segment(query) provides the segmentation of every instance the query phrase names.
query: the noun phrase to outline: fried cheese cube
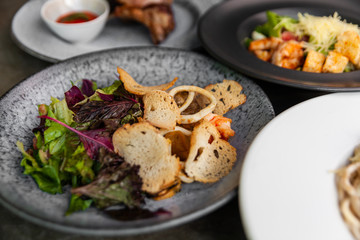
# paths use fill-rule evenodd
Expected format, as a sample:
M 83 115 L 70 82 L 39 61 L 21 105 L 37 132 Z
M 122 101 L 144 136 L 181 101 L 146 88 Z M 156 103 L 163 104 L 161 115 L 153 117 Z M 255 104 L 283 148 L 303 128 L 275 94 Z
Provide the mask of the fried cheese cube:
M 322 69 L 326 56 L 325 58 L 324 54 L 314 51 L 315 50 L 310 50 L 308 53 L 302 70 L 306 72 L 322 73 Z
M 360 37 L 358 33 L 354 31 L 345 31 L 337 37 L 337 41 L 335 44 L 335 51 L 336 51 L 347 57 L 350 61 L 351 62 L 358 67 L 360 67 Z
M 348 58 L 343 55 L 339 53 L 334 51 L 330 51 L 327 57 L 323 66 L 322 72 L 327 73 L 342 73 L 344 70 L 349 60 Z

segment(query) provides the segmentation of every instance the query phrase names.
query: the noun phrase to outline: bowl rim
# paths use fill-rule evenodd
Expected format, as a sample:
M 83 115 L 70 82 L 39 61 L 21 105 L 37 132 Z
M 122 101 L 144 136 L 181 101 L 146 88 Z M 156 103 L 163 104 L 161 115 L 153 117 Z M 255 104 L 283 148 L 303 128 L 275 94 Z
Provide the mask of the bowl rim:
M 62 23 L 55 21 L 57 20 L 52 20 L 45 15 L 45 11 L 48 6 L 54 2 L 60 2 L 64 4 L 65 0 L 47 0 L 42 6 L 40 10 L 40 14 L 42 19 L 46 22 L 54 26 L 54 25 L 61 26 L 67 26 L 71 27 L 76 26 L 83 26 L 93 24 L 98 22 L 102 22 L 105 18 L 106 19 L 109 14 L 110 11 L 110 7 L 109 3 L 105 0 L 85 0 L 87 1 L 91 1 L 98 2 L 102 4 L 103 4 L 104 8 L 103 12 L 94 19 L 85 22 L 69 24 L 67 23 Z M 88 10 L 87 8 L 83 11 Z M 58 17 L 61 16 L 60 14 Z
M 273 10 L 305 8 L 309 11 L 314 10 L 327 11 L 333 14 L 336 10 L 342 18 L 357 20 L 352 23 L 359 25 L 360 21 L 359 15 L 354 10 L 331 3 L 317 2 L 302 2 L 298 1 L 291 2 L 277 1 L 260 5 L 254 3 L 246 6 L 242 6 L 241 1 L 226 1 L 213 7 L 204 14 L 200 20 L 197 34 L 201 42 L 208 53 L 222 63 L 244 74 L 257 80 L 308 90 L 332 92 L 347 91 L 360 91 L 360 81 L 358 80 L 360 75 L 360 70 L 338 74 L 332 73 L 315 73 L 292 70 L 276 66 L 261 60 L 249 53 L 239 40 L 240 33 L 245 27 L 246 20 L 257 14 L 263 13 L 267 10 Z M 224 49 L 225 44 L 218 39 L 227 39 L 227 48 L 231 48 L 232 52 Z M 216 17 L 222 14 L 228 16 L 222 18 Z M 216 19 L 217 25 L 212 25 Z M 218 26 L 226 26 L 226 28 L 221 28 Z M 207 31 L 210 27 L 212 31 Z M 238 56 L 242 56 L 240 60 Z

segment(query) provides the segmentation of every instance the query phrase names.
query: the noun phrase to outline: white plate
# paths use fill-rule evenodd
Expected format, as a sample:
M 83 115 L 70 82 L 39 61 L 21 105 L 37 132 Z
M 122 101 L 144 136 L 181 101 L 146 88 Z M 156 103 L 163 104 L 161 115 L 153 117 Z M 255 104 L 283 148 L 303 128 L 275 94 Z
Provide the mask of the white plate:
M 50 62 L 55 62 L 63 60 L 79 55 L 91 52 L 120 47 L 139 46 L 152 46 L 150 35 L 146 27 L 139 23 L 129 22 L 125 23 L 119 19 L 110 17 L 104 29 L 96 39 L 90 43 L 80 44 L 71 44 L 59 38 L 52 33 L 42 21 L 40 15 L 40 11 L 42 4 L 47 0 L 30 0 L 20 8 L 13 18 L 11 30 L 13 38 L 17 45 L 25 51 L 34 56 Z M 191 49 L 201 46 L 196 36 L 196 24 L 201 15 L 209 8 L 215 4 L 221 2 L 221 0 L 174 0 L 173 9 L 175 21 L 175 29 L 160 46 L 187 49 Z
M 344 165 L 352 154 L 354 147 L 360 143 L 360 93 L 336 93 L 315 98 L 299 104 L 284 112 L 275 118 L 260 132 L 251 145 L 245 158 L 240 179 L 239 198 L 240 209 L 246 234 L 251 239 L 281 240 L 312 239 L 342 240 L 353 239 L 341 217 L 338 207 L 335 177 L 332 171 Z

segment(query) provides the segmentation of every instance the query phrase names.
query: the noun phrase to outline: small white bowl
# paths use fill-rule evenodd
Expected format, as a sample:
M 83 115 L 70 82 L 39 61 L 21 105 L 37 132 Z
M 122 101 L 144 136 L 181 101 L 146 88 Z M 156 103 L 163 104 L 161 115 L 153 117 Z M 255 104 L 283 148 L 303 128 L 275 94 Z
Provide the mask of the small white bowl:
M 108 2 L 105 0 L 49 0 L 42 5 L 41 12 L 41 16 L 43 20 L 46 24 L 55 34 L 64 39 L 70 42 L 74 43 L 78 43 L 87 42 L 93 40 L 101 32 L 104 27 L 108 17 L 110 8 Z M 92 20 L 86 22 L 80 23 L 73 23 L 69 24 L 65 23 L 61 23 L 55 22 L 59 17 L 72 12 L 76 12 L 79 11 L 89 11 L 96 14 L 98 17 Z

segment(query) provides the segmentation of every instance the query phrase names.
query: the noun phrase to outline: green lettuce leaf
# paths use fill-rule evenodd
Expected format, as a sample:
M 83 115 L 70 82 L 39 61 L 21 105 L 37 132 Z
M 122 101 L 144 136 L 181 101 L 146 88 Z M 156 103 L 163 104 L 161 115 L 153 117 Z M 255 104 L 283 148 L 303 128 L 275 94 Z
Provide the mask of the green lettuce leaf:
M 50 193 L 54 194 L 58 193 L 62 193 L 62 189 L 61 182 L 58 172 L 59 162 L 57 161 L 49 161 L 49 164 L 43 165 L 36 160 L 35 158 L 25 151 L 23 144 L 21 142 L 17 142 L 17 146 L 22 153 L 23 154 L 23 158 L 21 162 L 21 166 L 25 168 L 24 174 L 32 176 L 38 185 L 41 190 Z
M 289 31 L 293 31 L 295 27 L 295 25 L 299 22 L 295 19 L 287 16 L 281 16 L 271 11 L 267 11 L 266 14 L 267 18 L 267 22 L 264 24 L 256 27 L 255 30 L 256 31 L 268 37 L 280 37 L 281 35 L 282 30 L 285 29 Z
M 138 174 L 139 167 L 129 165 L 116 154 L 112 150 L 98 135 L 92 135 L 88 132 L 102 131 L 108 133 L 111 140 L 111 133 L 123 124 L 136 122 L 138 117 L 142 115 L 142 108 L 136 96 L 129 93 L 125 90 L 121 81 L 115 81 L 112 85 L 103 89 L 87 88 L 88 95 L 82 104 L 91 101 L 108 101 L 112 102 L 121 101 L 129 102 L 125 112 L 121 116 L 113 116 L 108 119 L 100 119 L 103 123 L 97 125 L 92 121 L 81 123 L 74 121 L 74 116 L 82 105 L 69 109 L 65 99 L 61 100 L 52 97 L 49 105 L 42 104 L 38 106 L 41 122 L 33 131 L 35 135 L 32 146 L 26 151 L 22 143 L 18 141 L 17 145 L 23 156 L 20 164 L 24 169 L 24 173 L 32 177 L 41 190 L 53 194 L 62 193 L 65 185 L 73 186 L 72 194 L 66 215 L 86 209 L 94 203 L 101 208 L 117 204 L 124 204 L 128 207 L 138 207 L 143 203 L 144 197 L 141 190 L 142 180 Z M 89 155 L 88 148 L 82 138 L 99 144 L 98 149 L 101 153 L 99 157 L 93 158 Z M 100 94 L 110 95 L 104 97 Z M 96 90 L 93 95 L 91 90 Z
M 119 87 L 123 85 L 121 81 L 119 80 L 115 80 L 113 84 L 107 87 L 101 89 L 101 93 L 108 94 L 113 94 Z
M 124 204 L 128 207 L 139 207 L 144 198 L 141 192 L 142 180 L 138 174 L 139 168 L 138 166 L 132 166 L 125 162 L 120 162 L 115 165 L 105 166 L 99 173 L 95 180 L 89 184 L 81 187 L 73 188 L 71 192 L 74 194 L 83 195 L 87 196 L 93 199 L 97 207 L 103 208 L 118 204 Z
M 61 193 L 62 193 L 62 187 L 60 179 L 57 170 L 54 166 L 50 165 L 46 165 L 41 168 L 35 169 L 30 173 L 29 173 L 34 179 L 38 185 L 41 190 L 52 194 Z
M 92 181 L 93 180 L 95 175 L 93 169 L 92 169 L 94 161 L 86 154 L 86 151 L 83 144 L 79 144 L 76 149 L 76 150 L 71 151 L 67 151 L 66 157 L 61 168 L 62 170 L 75 176 L 80 176 L 80 181 L 82 184 L 86 184 Z M 70 147 L 66 148 L 69 149 Z
M 65 215 L 69 215 L 77 211 L 83 211 L 90 207 L 93 201 L 94 200 L 90 199 L 85 200 L 80 197 L 80 196 L 73 194 L 72 193 L 70 201 L 69 206 L 65 214 Z

